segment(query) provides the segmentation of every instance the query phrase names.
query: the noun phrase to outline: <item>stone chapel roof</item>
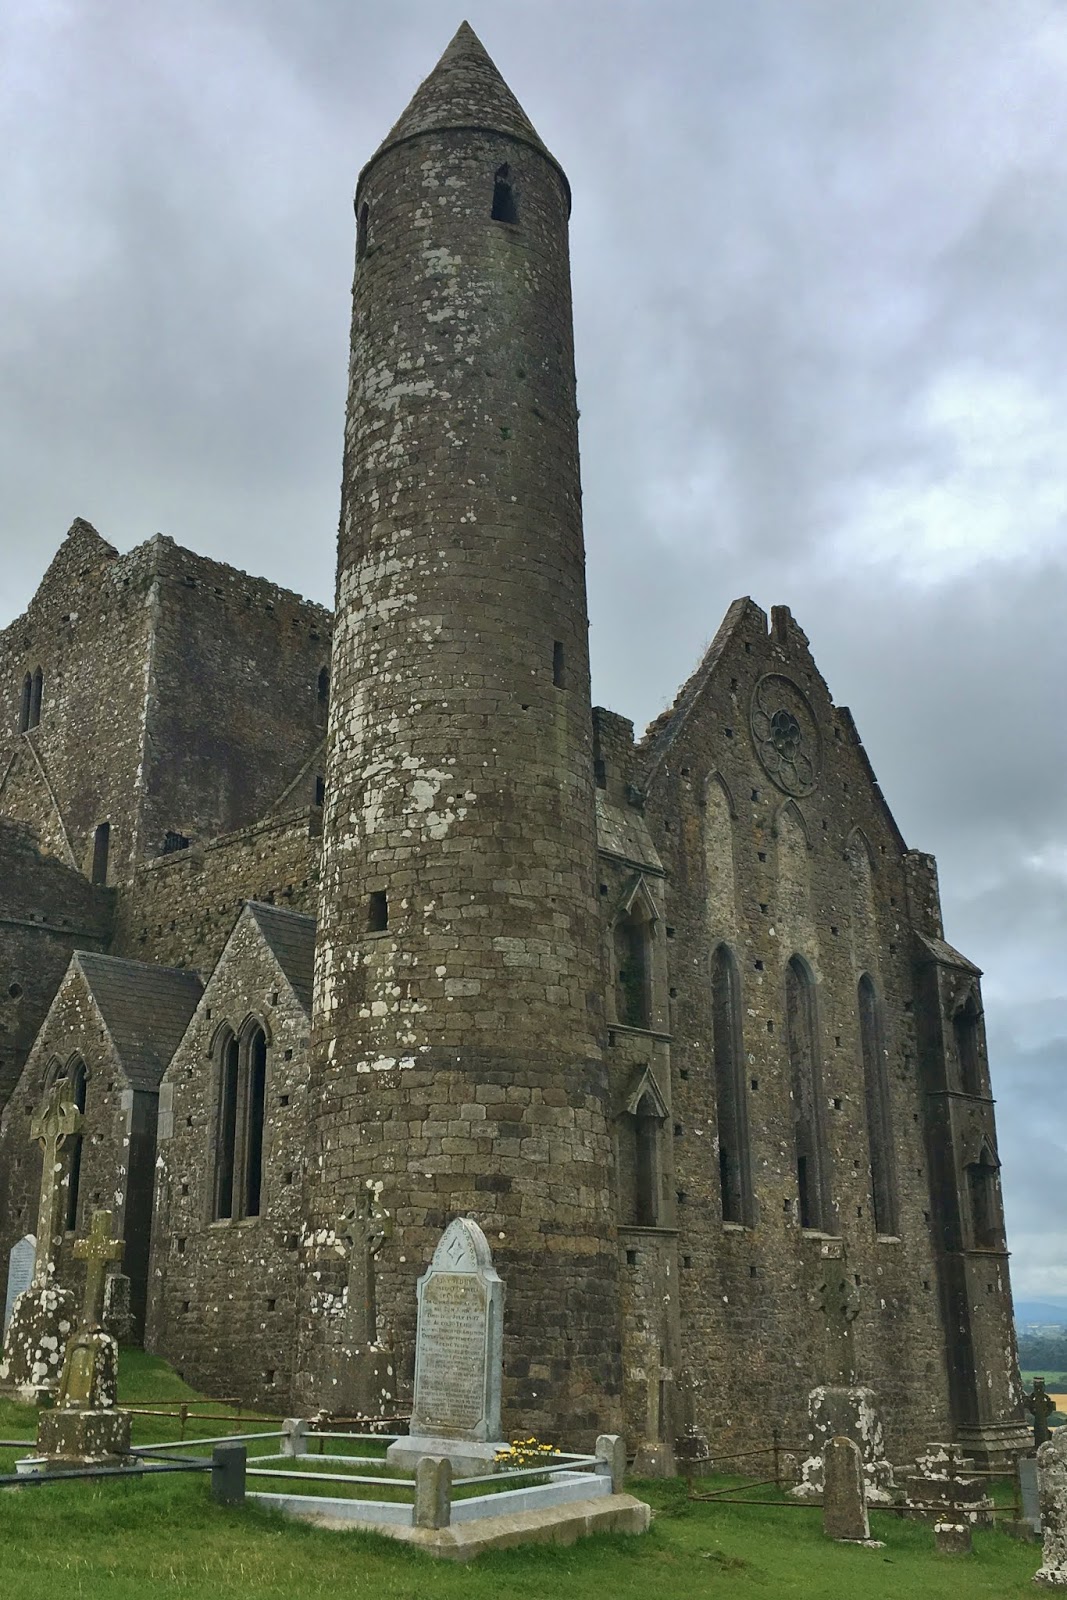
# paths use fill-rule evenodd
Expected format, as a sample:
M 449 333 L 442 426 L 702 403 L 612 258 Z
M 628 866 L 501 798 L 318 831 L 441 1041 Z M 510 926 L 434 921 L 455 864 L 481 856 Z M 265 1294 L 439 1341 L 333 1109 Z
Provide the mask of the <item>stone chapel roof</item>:
M 385 150 L 417 135 L 449 129 L 478 129 L 506 134 L 535 148 L 558 166 L 469 23 L 463 22 L 433 70 L 418 88 L 405 110 L 364 168 L 360 178 Z
M 259 902 L 249 901 L 246 908 L 255 921 L 303 1009 L 310 1015 L 312 999 L 316 923 L 314 918 Z
M 192 1016 L 203 989 L 199 976 L 193 971 L 160 967 L 83 951 L 73 957 L 84 978 L 115 1047 L 131 1089 L 156 1091 L 164 1072 Z

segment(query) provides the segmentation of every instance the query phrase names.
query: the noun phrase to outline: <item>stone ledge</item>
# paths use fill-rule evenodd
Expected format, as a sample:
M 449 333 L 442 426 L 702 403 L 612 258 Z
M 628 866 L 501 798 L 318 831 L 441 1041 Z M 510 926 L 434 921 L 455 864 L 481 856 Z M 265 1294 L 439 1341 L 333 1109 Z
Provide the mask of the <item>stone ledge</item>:
M 282 1513 L 330 1530 L 374 1532 L 408 1543 L 434 1557 L 467 1562 L 487 1550 L 503 1549 L 531 1543 L 572 1544 L 582 1537 L 602 1533 L 633 1535 L 647 1533 L 651 1520 L 650 1506 L 625 1493 L 612 1495 L 547 1508 L 483 1518 L 435 1530 L 387 1523 L 370 1524 L 308 1509 L 278 1506 Z M 260 1502 L 269 1505 L 273 1496 L 256 1496 Z

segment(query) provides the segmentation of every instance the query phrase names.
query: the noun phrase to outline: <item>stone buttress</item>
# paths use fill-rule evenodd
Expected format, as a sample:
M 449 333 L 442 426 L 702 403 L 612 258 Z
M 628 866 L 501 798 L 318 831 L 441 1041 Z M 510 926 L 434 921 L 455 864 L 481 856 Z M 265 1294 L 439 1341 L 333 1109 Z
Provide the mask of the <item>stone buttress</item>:
M 505 1282 L 504 1421 L 553 1439 L 587 1437 L 615 1422 L 620 1383 L 616 1246 L 608 1096 L 602 1056 L 591 718 L 568 247 L 569 184 L 466 24 L 360 177 L 356 195 L 357 241 L 314 1009 L 305 1314 L 296 1385 L 303 1398 L 329 1404 L 324 1378 L 344 1341 L 346 1273 L 337 1220 L 369 1189 L 387 1234 L 373 1266 L 378 1339 L 397 1352 L 402 1385 L 413 1342 L 416 1280 L 450 1218 L 470 1213 L 482 1224 Z

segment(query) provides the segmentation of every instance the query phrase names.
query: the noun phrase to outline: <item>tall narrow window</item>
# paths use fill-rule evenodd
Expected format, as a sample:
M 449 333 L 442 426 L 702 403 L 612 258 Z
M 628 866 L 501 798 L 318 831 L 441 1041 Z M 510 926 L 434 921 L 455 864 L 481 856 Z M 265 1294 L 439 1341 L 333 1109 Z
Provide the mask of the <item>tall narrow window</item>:
M 801 1227 L 828 1231 L 829 1214 L 828 1191 L 828 1162 L 825 1144 L 815 1010 L 814 982 L 810 970 L 800 957 L 794 956 L 786 969 L 786 1023 L 793 1107 L 795 1158 Z
M 232 1218 L 233 1214 L 240 1048 L 237 1039 L 228 1034 L 222 1047 L 219 1065 L 219 1087 L 215 1156 L 214 1215 L 217 1220 Z
M 261 1204 L 267 1047 L 265 1034 L 261 1028 L 256 1028 L 246 1042 L 247 1058 L 245 1144 L 244 1154 L 245 1176 L 243 1214 L 247 1216 L 259 1216 Z
M 895 1235 L 898 1227 L 895 1188 L 892 1167 L 892 1136 L 887 1061 L 880 1007 L 875 987 L 869 975 L 864 974 L 859 981 L 857 996 L 872 1184 L 873 1214 L 876 1232 L 885 1235 Z
M 40 724 L 43 693 L 43 670 L 38 666 L 32 675 L 28 724 L 28 728 L 35 728 Z
M 1003 1247 L 1003 1234 L 1000 1221 L 999 1183 L 996 1162 L 987 1146 L 983 1146 L 979 1161 L 968 1166 L 967 1173 L 972 1229 L 973 1247 L 977 1249 L 998 1249 Z
M 622 1025 L 645 1029 L 651 1027 L 651 924 L 640 901 L 635 901 L 634 905 L 619 918 L 615 925 L 614 942 L 616 973 L 616 1020 Z
M 556 640 L 553 647 L 553 682 L 555 687 L 562 689 L 566 687 L 566 677 L 565 652 L 563 642 Z
M 20 703 L 19 722 L 19 732 L 24 733 L 29 728 L 32 696 L 32 680 L 31 675 L 27 673 L 23 681 Z
M 658 1150 L 661 1122 L 651 1096 L 645 1094 L 639 1103 L 633 1120 L 635 1145 L 634 1152 L 634 1221 L 637 1226 L 656 1227 L 659 1220 L 658 1191 Z
M 744 1223 L 752 1221 L 750 1163 L 746 1102 L 744 1087 L 739 978 L 735 959 L 727 946 L 721 944 L 714 953 L 712 961 L 712 1030 L 719 1158 L 719 1178 L 723 1221 Z
M 377 890 L 370 893 L 368 903 L 367 928 L 369 932 L 383 932 L 387 930 L 389 925 L 388 894 L 386 890 Z
M 979 1044 L 979 1014 L 974 995 L 970 994 L 964 1006 L 953 1017 L 953 1030 L 959 1067 L 961 1087 L 964 1093 L 975 1096 L 982 1094 L 982 1077 Z
M 518 210 L 514 190 L 511 183 L 508 164 L 504 163 L 496 171 L 494 177 L 494 188 L 491 215 L 492 220 L 516 225 L 519 221 Z
M 96 885 L 106 885 L 108 865 L 110 833 L 110 824 L 105 822 L 98 825 L 95 831 L 91 882 Z
M 318 674 L 317 687 L 317 702 L 321 716 L 325 716 L 328 707 L 330 688 L 330 672 L 329 667 L 324 665 Z
M 357 220 L 357 231 L 356 258 L 357 262 L 361 261 L 366 254 L 368 238 L 369 218 L 369 206 L 365 201 L 359 208 Z
M 68 1174 L 64 1228 L 66 1232 L 75 1232 L 77 1227 L 83 1147 L 83 1136 L 80 1132 L 71 1136 L 69 1141 Z M 87 1071 L 84 1062 L 78 1060 L 68 1073 L 70 1085 L 70 1100 L 84 1116 L 86 1106 L 87 1082 Z

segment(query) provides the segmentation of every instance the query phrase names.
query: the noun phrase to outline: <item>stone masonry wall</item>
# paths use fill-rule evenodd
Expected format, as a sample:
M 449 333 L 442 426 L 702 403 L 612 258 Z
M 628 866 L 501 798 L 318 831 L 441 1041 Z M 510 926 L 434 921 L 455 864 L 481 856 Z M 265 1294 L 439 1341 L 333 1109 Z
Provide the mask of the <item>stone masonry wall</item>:
M 114 897 L 111 891 L 91 886 L 79 873 L 37 850 L 34 838 L 26 829 L 0 822 L 0 1112 L 6 1103 L 23 1068 L 33 1042 L 62 979 L 74 948 L 104 950 L 110 937 Z
M 238 924 L 161 1085 L 149 1345 L 195 1385 L 210 1394 L 236 1396 L 272 1411 L 289 1405 L 296 1340 L 298 1242 L 305 1154 L 309 1020 L 247 914 Z M 262 1204 L 259 1216 L 214 1221 L 212 1211 L 220 1063 L 219 1038 L 228 1027 L 236 1035 L 251 1014 L 266 1028 L 268 1039 Z
M 916 992 L 903 846 L 845 716 L 835 710 L 801 633 L 782 607 L 772 623 L 749 601 L 733 606 L 705 663 L 646 745 L 647 819 L 669 876 L 672 1060 L 683 1343 L 695 1382 L 698 1420 L 715 1441 L 761 1441 L 775 1422 L 793 1442 L 803 1438 L 808 1391 L 817 1384 L 855 1378 L 875 1387 L 891 1453 L 898 1460 L 949 1424 L 949 1404 L 915 1034 Z M 745 1085 L 756 1213 L 751 1227 L 721 1221 L 710 995 L 711 955 L 726 940 L 740 969 Z M 832 1210 L 822 1233 L 799 1225 L 784 1003 L 784 968 L 795 953 L 807 962 L 815 978 L 817 1034 Z M 857 994 L 860 975 L 870 973 L 879 997 L 889 1073 L 893 1171 L 900 1220 L 893 1238 L 875 1232 Z M 784 706 L 794 722 L 782 724 L 784 758 L 771 719 Z
M 62 1069 L 79 1056 L 88 1070 L 76 1228 L 66 1233 L 57 1264 L 58 1281 L 75 1291 L 80 1305 L 85 1268 L 72 1254 L 75 1237 L 85 1231 L 93 1209 L 105 1207 L 112 1211 L 116 1237 L 127 1238 L 127 1178 L 135 1154 L 131 1143 L 135 1130 L 154 1139 L 154 1095 L 135 1095 L 127 1083 L 122 1067 L 81 974 L 72 969 L 59 991 L 46 1024 L 37 1037 L 18 1084 L 0 1120 L 0 1262 L 6 1263 L 13 1242 L 36 1229 L 41 1175 L 41 1147 L 30 1139 L 30 1121 L 38 1110 L 57 1063 Z M 152 1101 L 151 1127 L 146 1131 L 142 1100 Z M 61 1155 L 68 1178 L 71 1152 L 69 1139 Z
M 313 810 L 283 816 L 215 841 L 143 863 L 131 885 L 120 893 L 112 953 L 133 959 L 199 970 L 204 977 L 211 972 L 233 928 L 244 900 L 254 899 L 314 916 L 317 898 L 320 812 Z

